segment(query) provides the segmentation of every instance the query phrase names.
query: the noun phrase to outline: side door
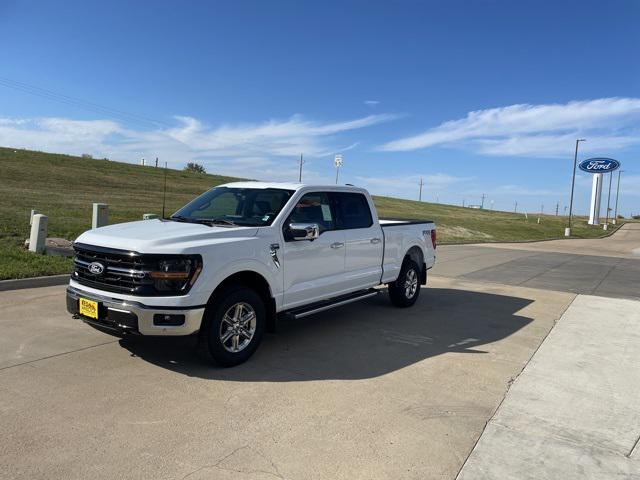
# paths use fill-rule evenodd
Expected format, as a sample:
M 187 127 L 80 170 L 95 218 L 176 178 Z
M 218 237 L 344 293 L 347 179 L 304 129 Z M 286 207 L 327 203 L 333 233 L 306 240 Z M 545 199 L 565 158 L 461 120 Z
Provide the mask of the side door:
M 284 282 L 283 308 L 291 308 L 311 303 L 341 294 L 349 286 L 344 277 L 345 265 L 345 232 L 337 229 L 335 211 L 328 192 L 311 192 L 305 194 L 299 199 L 283 224 L 283 240 L 282 252 L 283 256 Z M 313 240 L 294 240 L 287 234 L 288 226 L 292 223 L 315 224 L 319 226 L 319 237 Z
M 345 276 L 353 290 L 368 288 L 379 284 L 382 272 L 383 240 L 383 234 L 378 222 L 374 221 L 370 205 L 367 198 L 364 194 L 355 192 L 333 192 L 333 196 L 337 211 L 338 227 L 345 233 L 346 249 Z

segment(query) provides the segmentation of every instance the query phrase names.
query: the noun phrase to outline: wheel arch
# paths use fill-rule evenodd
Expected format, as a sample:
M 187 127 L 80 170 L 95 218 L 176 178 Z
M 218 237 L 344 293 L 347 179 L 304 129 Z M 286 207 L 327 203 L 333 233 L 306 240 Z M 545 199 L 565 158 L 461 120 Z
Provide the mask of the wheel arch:
M 266 278 L 258 272 L 251 270 L 243 270 L 234 273 L 225 278 L 214 290 L 210 296 L 207 305 L 212 305 L 218 297 L 224 290 L 233 286 L 244 286 L 252 289 L 259 294 L 263 301 L 267 312 L 267 331 L 271 332 L 275 331 L 276 311 L 276 303 L 270 286 Z
M 408 250 L 404 257 L 403 262 L 406 258 L 412 260 L 419 266 L 421 275 L 421 283 L 426 285 L 426 264 L 424 258 L 424 253 L 421 247 L 417 245 L 412 245 Z

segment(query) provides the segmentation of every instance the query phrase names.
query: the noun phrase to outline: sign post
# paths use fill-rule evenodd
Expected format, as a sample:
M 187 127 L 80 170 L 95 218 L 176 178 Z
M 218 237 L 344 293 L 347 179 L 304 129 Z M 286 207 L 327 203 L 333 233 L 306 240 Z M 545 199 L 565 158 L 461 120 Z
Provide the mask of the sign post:
M 335 183 L 338 184 L 339 169 L 343 164 L 342 155 L 340 154 L 336 154 L 334 160 L 334 164 L 336 168 L 336 179 Z
M 593 175 L 592 189 L 588 225 L 600 225 L 600 212 L 602 192 L 603 177 L 603 173 L 598 173 Z
M 588 224 L 593 225 L 600 225 L 600 211 L 602 192 L 603 177 L 605 173 L 611 173 L 620 167 L 620 163 L 616 160 L 608 158 L 591 158 L 580 162 L 579 167 L 582 171 L 593 174 L 592 190 Z

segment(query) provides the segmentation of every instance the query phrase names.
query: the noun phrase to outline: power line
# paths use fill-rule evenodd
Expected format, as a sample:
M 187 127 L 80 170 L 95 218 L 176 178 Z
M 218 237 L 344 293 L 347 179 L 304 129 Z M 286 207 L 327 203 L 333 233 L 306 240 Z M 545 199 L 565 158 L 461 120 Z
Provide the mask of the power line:
M 0 77 L 0 85 L 5 87 L 50 100 L 102 114 L 120 119 L 145 123 L 150 123 L 156 126 L 160 125 L 166 127 L 171 127 L 164 122 L 140 115 L 108 107 L 92 102 L 63 94 L 57 92 L 14 80 L 4 77 Z
M 60 93 L 54 91 L 4 77 L 0 76 L 0 86 L 2 86 L 35 96 L 101 114 L 113 119 L 131 121 L 140 123 L 151 124 L 157 127 L 172 128 L 168 123 L 144 116 L 109 107 L 85 100 Z M 263 149 L 264 145 L 244 140 L 241 141 L 236 143 L 227 145 L 227 147 L 231 147 L 241 145 L 248 145 Z M 174 141 L 191 148 L 189 145 L 174 136 L 170 136 L 163 132 L 160 132 Z M 206 135 L 211 138 L 218 138 L 226 141 L 229 139 L 215 134 L 210 133 Z

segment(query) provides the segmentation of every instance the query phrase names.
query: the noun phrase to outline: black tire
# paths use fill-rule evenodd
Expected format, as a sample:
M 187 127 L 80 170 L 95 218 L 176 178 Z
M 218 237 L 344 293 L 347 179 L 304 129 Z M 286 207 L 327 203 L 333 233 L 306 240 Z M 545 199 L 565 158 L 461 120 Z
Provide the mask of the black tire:
M 209 362 L 225 367 L 238 365 L 248 360 L 258 347 L 262 339 L 266 323 L 266 310 L 263 299 L 252 289 L 242 286 L 231 286 L 216 294 L 215 300 L 206 308 L 201 329 L 198 338 L 198 353 L 201 358 Z M 243 334 L 235 334 L 233 328 L 241 328 L 234 322 L 230 323 L 225 317 L 232 308 L 235 313 L 237 305 L 242 305 L 241 312 L 245 312 L 245 316 L 253 310 L 255 321 L 252 338 L 248 338 Z M 238 351 L 229 351 L 239 346 L 247 340 L 246 344 Z M 226 342 L 222 341 L 225 335 L 231 333 L 231 337 Z M 252 329 L 245 329 L 246 333 Z M 237 342 L 233 337 L 238 337 Z
M 417 263 L 407 257 L 403 263 L 397 281 L 388 284 L 388 291 L 392 304 L 398 307 L 403 308 L 412 306 L 416 301 L 420 293 L 421 281 L 421 270 Z M 406 282 L 410 282 L 414 287 L 409 289 Z

